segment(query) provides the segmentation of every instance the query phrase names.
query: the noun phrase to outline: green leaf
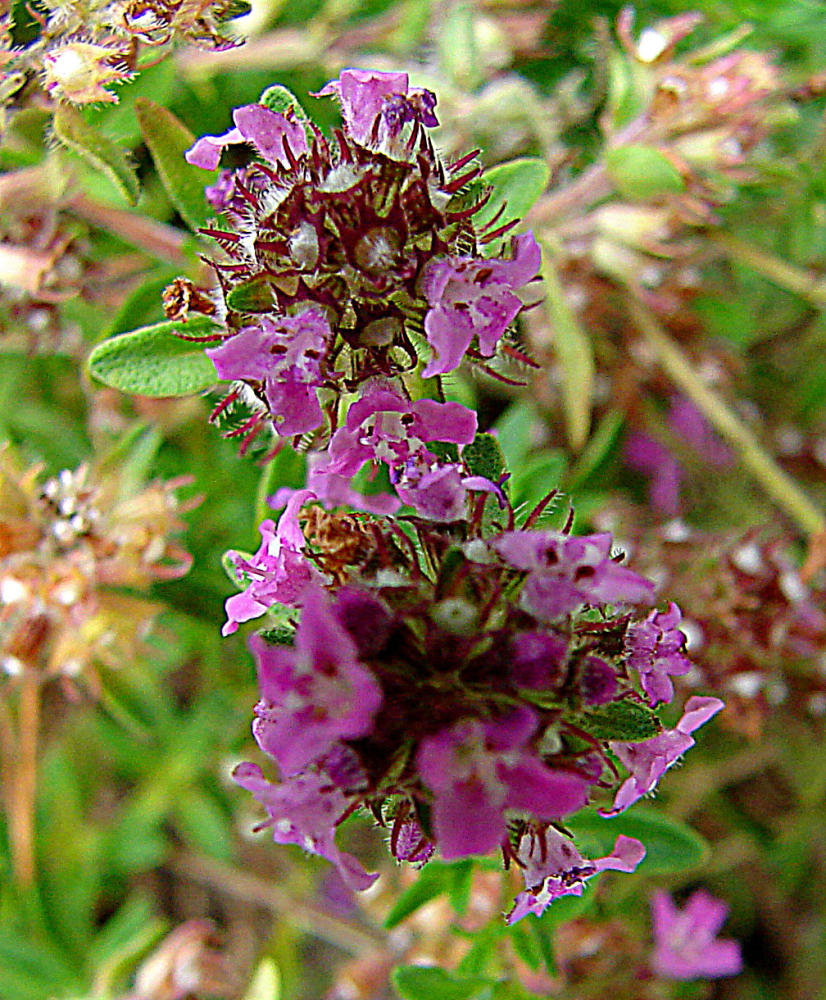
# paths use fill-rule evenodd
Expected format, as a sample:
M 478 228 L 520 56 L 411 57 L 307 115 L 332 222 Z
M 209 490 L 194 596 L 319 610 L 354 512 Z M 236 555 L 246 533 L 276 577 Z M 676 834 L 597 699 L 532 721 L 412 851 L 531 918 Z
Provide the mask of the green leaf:
M 169 321 L 142 328 L 104 341 L 93 350 L 88 362 L 90 373 L 99 381 L 121 391 L 155 398 L 185 396 L 205 390 L 218 382 L 213 364 L 204 352 L 202 345 L 174 335 L 179 331 L 187 337 L 205 336 L 215 327 L 208 318 L 197 317 L 186 321 Z
M 310 118 L 298 99 L 288 88 L 277 83 L 265 89 L 260 96 L 258 103 L 263 104 L 271 110 L 287 116 L 290 111 L 295 120 L 302 122 L 309 122 Z
M 531 935 L 529 931 L 530 925 L 523 921 L 519 921 L 510 926 L 509 932 L 512 943 L 517 954 L 531 970 L 537 971 L 543 961 L 543 953 L 535 936 Z
M 478 228 L 493 219 L 499 210 L 503 209 L 496 222 L 496 227 L 514 220 L 523 218 L 543 193 L 550 179 L 550 169 L 545 159 L 533 158 L 521 158 L 494 166 L 485 172 L 481 179 L 485 186 L 491 186 L 493 191 L 489 200 L 474 217 L 474 225 Z
M 678 169 L 667 156 L 654 147 L 639 145 L 627 145 L 606 151 L 604 159 L 607 172 L 620 194 L 625 198 L 642 201 L 659 197 L 666 194 L 681 193 L 685 188 L 685 183 Z
M 707 843 L 698 833 L 686 825 L 650 807 L 636 806 L 632 810 L 613 817 L 606 818 L 594 813 L 581 813 L 567 820 L 565 824 L 575 836 L 578 845 L 587 854 L 589 850 L 603 855 L 610 852 L 618 835 L 633 837 L 643 842 L 647 853 L 637 870 L 651 875 L 678 872 L 698 866 L 706 860 L 709 850 Z
M 436 967 L 409 965 L 396 967 L 391 975 L 391 980 L 395 989 L 403 1000 L 476 1000 L 489 995 L 489 991 L 495 984 L 494 980 L 478 976 L 468 977 L 460 977 Z
M 562 373 L 562 398 L 567 436 L 573 449 L 579 451 L 587 440 L 590 426 L 594 384 L 595 366 L 591 342 L 569 305 L 548 248 L 543 245 L 542 254 L 542 273 L 546 294 L 546 309 L 553 333 L 554 345 Z
M 271 283 L 265 277 L 256 277 L 248 281 L 241 283 L 233 287 L 228 294 L 226 300 L 228 308 L 242 312 L 266 312 L 271 310 L 275 302 L 275 297 Z
M 582 728 L 599 739 L 638 742 L 654 737 L 661 729 L 660 721 L 652 710 L 643 705 L 628 701 L 609 703 L 589 710 L 579 717 Z
M 53 123 L 54 135 L 64 146 L 80 156 L 93 167 L 106 175 L 116 186 L 130 205 L 136 205 L 140 192 L 139 181 L 125 151 L 116 143 L 104 136 L 95 128 L 88 124 L 80 111 L 66 104 L 59 104 L 55 112 Z
M 504 470 L 505 462 L 502 450 L 496 438 L 488 433 L 477 433 L 473 441 L 465 446 L 462 452 L 462 458 L 470 474 L 474 476 L 479 476 L 495 482 Z
M 174 207 L 193 232 L 204 224 L 213 211 L 207 203 L 204 194 L 204 187 L 215 178 L 215 172 L 209 172 L 188 163 L 184 157 L 184 152 L 194 144 L 195 137 L 183 123 L 168 109 L 145 97 L 140 97 L 135 100 L 135 111 L 143 139 L 151 155 L 159 177 Z

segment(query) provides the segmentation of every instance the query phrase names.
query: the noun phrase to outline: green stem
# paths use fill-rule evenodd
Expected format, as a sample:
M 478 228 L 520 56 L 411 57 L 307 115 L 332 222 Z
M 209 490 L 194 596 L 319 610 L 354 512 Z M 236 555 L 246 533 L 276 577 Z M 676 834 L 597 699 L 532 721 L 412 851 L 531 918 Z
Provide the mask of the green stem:
M 738 453 L 743 463 L 768 494 L 807 535 L 826 531 L 826 517 L 821 509 L 811 501 L 792 478 L 786 474 L 763 448 L 751 430 L 735 415 L 718 395 L 703 382 L 682 350 L 668 335 L 649 311 L 632 300 L 629 304 L 631 315 L 637 327 L 654 351 L 661 366 L 678 387 L 689 397 L 717 431 Z
M 776 285 L 800 297 L 819 310 L 826 309 L 826 281 L 807 269 L 799 267 L 726 233 L 717 233 L 711 240 L 724 250 L 732 260 L 755 271 Z

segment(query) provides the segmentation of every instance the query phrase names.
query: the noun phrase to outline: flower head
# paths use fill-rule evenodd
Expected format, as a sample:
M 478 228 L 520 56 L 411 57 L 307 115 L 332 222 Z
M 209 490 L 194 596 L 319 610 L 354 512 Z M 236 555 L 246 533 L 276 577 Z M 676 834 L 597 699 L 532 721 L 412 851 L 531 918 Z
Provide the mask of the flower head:
M 207 191 L 210 203 L 225 214 L 226 228 L 216 223 L 203 231 L 219 243 L 223 253 L 213 263 L 222 304 L 209 303 L 210 315 L 220 315 L 228 338 L 211 353 L 223 376 L 245 382 L 263 405 L 263 416 L 255 422 L 256 433 L 269 421 L 282 436 L 314 431 L 313 448 L 323 447 L 339 425 L 339 402 L 377 380 L 394 381 L 418 369 L 427 377 L 453 371 L 465 356 L 484 365 L 524 305 L 516 292 L 538 274 L 540 249 L 530 234 L 516 237 L 508 254 L 483 256 L 484 243 L 502 233 L 489 227 L 475 231 L 473 217 L 487 195 L 467 190 L 482 172 L 472 153 L 447 166 L 437 156 L 426 130 L 436 124 L 430 91 L 410 89 L 406 74 L 346 70 L 319 93 L 339 96 L 345 124 L 332 143 L 311 123 L 255 103 L 234 110 L 234 127 L 222 135 L 201 137 L 186 154 L 189 162 L 212 170 L 226 145 L 247 144 L 257 155 L 247 165 L 223 174 Z M 437 469 L 417 455 L 405 473 L 419 495 L 432 494 L 431 509 L 457 509 L 457 473 Z M 280 354 L 286 338 L 294 337 L 299 316 L 314 329 L 314 343 L 289 362 Z M 195 312 L 207 297 L 191 298 Z
M 651 905 L 654 939 L 654 949 L 651 959 L 652 968 L 659 975 L 667 978 L 681 980 L 718 978 L 736 975 L 742 971 L 743 964 L 739 944 L 732 940 L 716 940 L 717 936 L 726 918 L 728 909 L 724 903 L 703 890 L 697 890 L 689 897 L 684 908 L 680 911 L 666 892 L 658 891 L 652 895 Z

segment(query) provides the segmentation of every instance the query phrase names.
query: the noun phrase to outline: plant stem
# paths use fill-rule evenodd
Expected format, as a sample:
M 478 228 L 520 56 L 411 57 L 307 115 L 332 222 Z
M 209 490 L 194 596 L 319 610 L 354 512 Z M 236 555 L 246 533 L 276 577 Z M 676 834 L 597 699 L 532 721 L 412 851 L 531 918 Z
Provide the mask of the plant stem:
M 711 240 L 725 251 L 732 260 L 747 267 L 763 276 L 777 286 L 795 294 L 819 310 L 826 309 L 826 280 L 805 268 L 793 265 L 770 253 L 726 233 L 716 233 Z
M 177 874 L 204 883 L 243 901 L 256 903 L 274 912 L 291 924 L 334 945 L 347 953 L 358 955 L 368 950 L 387 946 L 386 935 L 380 931 L 344 920 L 329 913 L 321 907 L 296 896 L 277 883 L 237 869 L 233 866 L 185 852 L 175 854 L 169 866 Z
M 679 388 L 686 393 L 721 436 L 727 440 L 738 453 L 743 463 L 768 494 L 808 536 L 826 532 L 826 517 L 821 509 L 811 501 L 792 478 L 785 473 L 761 445 L 753 433 L 716 393 L 705 384 L 695 371 L 689 359 L 662 328 L 654 316 L 640 304 L 630 299 L 629 308 L 634 322 L 654 351 L 661 366 Z
M 31 885 L 35 877 L 34 829 L 37 777 L 37 765 L 40 719 L 41 696 L 39 679 L 33 671 L 27 670 L 22 677 L 19 695 L 16 763 L 12 762 L 9 820 L 13 869 L 17 880 L 22 885 Z

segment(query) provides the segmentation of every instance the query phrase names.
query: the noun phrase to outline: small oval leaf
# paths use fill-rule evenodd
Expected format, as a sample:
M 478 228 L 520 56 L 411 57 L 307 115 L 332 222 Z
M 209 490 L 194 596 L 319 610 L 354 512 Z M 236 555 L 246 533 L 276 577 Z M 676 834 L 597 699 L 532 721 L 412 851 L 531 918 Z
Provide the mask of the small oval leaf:
M 130 204 L 137 204 L 140 192 L 139 181 L 125 151 L 117 144 L 88 124 L 80 111 L 66 104 L 59 104 L 54 114 L 53 127 L 55 137 L 67 148 L 81 157 L 92 166 L 105 174 L 118 188 Z
M 180 321 L 169 321 L 142 328 L 104 341 L 95 348 L 89 358 L 89 370 L 93 377 L 107 385 L 125 392 L 157 398 L 190 395 L 207 389 L 218 382 L 213 364 L 204 352 L 202 345 L 176 336 L 177 331 L 188 337 L 205 335 L 214 328 L 210 320 L 203 318 L 195 318 L 184 323 Z
M 543 193 L 550 179 L 550 168 L 544 159 L 534 158 L 521 158 L 494 166 L 485 172 L 481 179 L 484 185 L 493 188 L 491 196 L 487 202 L 474 217 L 474 224 L 477 229 L 494 218 L 499 210 L 504 209 L 496 220 L 495 227 L 523 217 Z
M 148 148 L 160 179 L 172 203 L 182 218 L 194 233 L 214 212 L 207 203 L 204 194 L 205 185 L 214 178 L 215 172 L 207 172 L 186 162 L 184 154 L 194 143 L 195 137 L 183 123 L 168 109 L 145 97 L 140 97 L 135 100 L 135 111 L 143 138 Z
M 667 156 L 654 147 L 639 145 L 627 145 L 606 151 L 604 158 L 606 169 L 617 190 L 623 197 L 638 201 L 642 201 L 668 194 L 681 193 L 685 188 L 685 183 L 678 169 Z

